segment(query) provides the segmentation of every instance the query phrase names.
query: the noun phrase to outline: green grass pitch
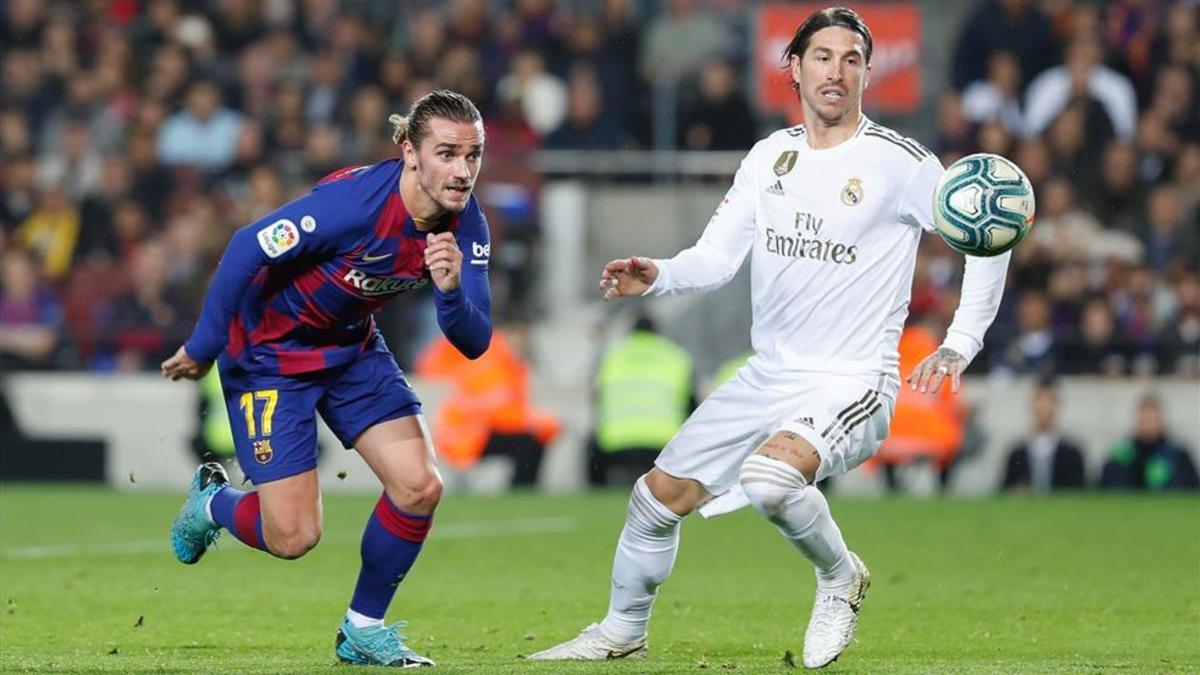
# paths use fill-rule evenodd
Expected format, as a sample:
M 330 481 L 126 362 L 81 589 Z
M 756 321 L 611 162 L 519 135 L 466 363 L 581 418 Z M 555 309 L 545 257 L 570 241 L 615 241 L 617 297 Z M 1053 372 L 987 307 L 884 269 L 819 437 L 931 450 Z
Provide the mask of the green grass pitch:
M 834 512 L 851 545 L 872 568 L 874 582 L 863 611 L 857 639 L 830 672 L 1017 672 L 1195 672 L 1200 670 L 1200 502 L 1194 497 L 1082 497 L 962 501 L 832 500 Z M 180 495 L 118 493 L 97 488 L 0 486 L 0 672 L 348 672 L 333 662 L 333 638 L 357 572 L 357 540 L 373 498 L 337 496 L 325 499 L 325 538 L 313 554 L 290 563 L 248 550 L 228 537 L 195 568 L 177 564 L 169 552 L 166 531 Z M 688 519 L 674 576 L 662 589 L 651 625 L 651 653 L 648 661 L 595 664 L 535 664 L 518 657 L 566 638 L 604 613 L 612 550 L 623 519 L 625 494 L 613 492 L 579 496 L 451 497 L 443 504 L 422 557 L 401 587 L 388 619 L 408 619 L 411 642 L 449 673 L 575 673 L 790 672 L 784 653 L 792 651 L 798 662 L 813 589 L 812 569 L 752 510 L 707 521 Z

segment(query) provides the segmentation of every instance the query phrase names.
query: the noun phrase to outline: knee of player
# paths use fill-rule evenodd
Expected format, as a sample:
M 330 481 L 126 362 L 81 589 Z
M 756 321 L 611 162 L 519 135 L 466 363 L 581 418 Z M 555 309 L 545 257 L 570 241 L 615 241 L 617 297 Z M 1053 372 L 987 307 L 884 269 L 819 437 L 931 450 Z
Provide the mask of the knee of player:
M 401 486 L 389 486 L 386 491 L 389 497 L 398 508 L 411 513 L 424 514 L 431 514 L 439 503 L 443 492 L 443 482 L 436 472 L 430 472 L 416 482 Z
M 269 539 L 267 543 L 271 553 L 278 557 L 286 559 L 298 559 L 317 546 L 322 534 L 320 525 L 295 528 L 285 532 L 279 532 Z
M 739 481 L 750 503 L 759 511 L 769 516 L 777 515 L 789 499 L 793 499 L 803 490 L 807 483 L 798 469 L 783 461 L 756 454 L 747 458 L 741 466 L 739 473 Z

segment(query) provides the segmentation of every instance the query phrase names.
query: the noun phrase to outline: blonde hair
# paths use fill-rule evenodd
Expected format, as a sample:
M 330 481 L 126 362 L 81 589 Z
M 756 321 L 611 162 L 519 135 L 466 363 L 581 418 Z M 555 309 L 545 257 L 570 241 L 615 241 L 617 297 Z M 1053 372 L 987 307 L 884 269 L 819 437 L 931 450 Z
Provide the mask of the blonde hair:
M 480 122 L 482 118 L 476 106 L 466 97 L 459 93 L 447 90 L 435 90 L 423 96 L 413 103 L 407 115 L 392 113 L 387 119 L 393 125 L 392 139 L 395 144 L 400 145 L 407 139 L 417 147 L 427 134 L 430 120 L 437 118 L 460 122 L 473 123 Z

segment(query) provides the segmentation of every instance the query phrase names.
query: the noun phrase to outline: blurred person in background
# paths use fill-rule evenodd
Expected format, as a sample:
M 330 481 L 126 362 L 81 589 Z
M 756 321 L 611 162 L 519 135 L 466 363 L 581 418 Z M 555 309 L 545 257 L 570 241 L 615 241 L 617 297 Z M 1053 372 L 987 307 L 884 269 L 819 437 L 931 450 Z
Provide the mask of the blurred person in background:
M 973 82 L 962 92 L 962 106 L 964 117 L 972 123 L 999 122 L 1014 138 L 1023 138 L 1027 132 L 1027 125 L 1022 111 L 1021 96 L 1022 75 L 1019 61 L 1014 53 L 1000 49 L 990 54 L 986 79 Z
M 0 371 L 43 369 L 53 366 L 53 358 L 61 342 L 60 331 L 63 320 L 62 307 L 52 291 L 39 281 L 40 275 L 32 255 L 17 246 L 7 246 L 0 258 L 0 347 Z
M 39 194 L 37 207 L 17 228 L 14 235 L 14 241 L 34 254 L 41 274 L 50 281 L 56 283 L 63 281 L 70 273 L 80 233 L 80 220 L 78 206 L 71 199 L 65 188 L 55 185 L 47 188 Z
M 477 359 L 467 359 L 444 338 L 437 339 L 418 358 L 414 372 L 419 376 L 449 384 L 452 389 L 439 406 L 433 424 L 434 444 L 439 454 L 456 470 L 465 471 L 472 468 L 485 456 L 506 456 L 513 462 L 512 487 L 528 488 L 535 487 L 545 451 L 561 431 L 561 423 L 553 413 L 533 405 L 530 388 L 530 367 L 526 355 L 526 329 L 522 324 L 509 323 L 495 332 L 488 350 Z
M 1051 65 L 1057 56 L 1050 19 L 1033 0 L 986 0 L 976 3 L 976 8 L 967 18 L 960 33 L 952 61 L 952 83 L 955 89 L 961 91 L 972 83 L 987 78 L 990 58 L 996 51 L 1006 51 L 1018 57 L 1024 84 Z
M 1137 149 L 1132 142 L 1115 140 L 1109 143 L 1105 149 L 1102 161 L 1102 168 L 1098 187 L 1091 195 L 1091 209 L 1107 227 L 1131 233 L 1137 232 L 1146 196 L 1146 187 L 1139 179 Z
M 544 147 L 548 149 L 614 150 L 626 146 L 626 136 L 619 124 L 619 117 L 610 114 L 603 104 L 602 93 L 594 72 L 587 65 L 578 65 L 572 68 L 568 82 L 567 114 L 561 125 L 545 138 Z
M 1044 378 L 1037 381 L 1031 401 L 1031 415 L 1032 427 L 1030 435 L 1015 445 L 1007 455 L 1001 489 L 1005 491 L 1030 491 L 1041 494 L 1064 489 L 1081 489 L 1086 487 L 1086 473 L 1083 453 L 1078 443 L 1062 433 L 1059 422 L 1060 398 L 1056 383 L 1051 379 Z
M 651 468 L 658 453 L 676 432 L 696 406 L 692 359 L 685 349 L 659 333 L 655 322 L 646 315 L 637 316 L 630 332 L 608 346 L 600 359 L 594 389 L 594 406 L 595 428 L 588 444 L 588 483 L 593 486 L 619 485 L 628 487 Z
M 1153 189 L 1148 198 L 1145 223 L 1140 233 L 1146 245 L 1147 262 L 1159 273 L 1164 273 L 1176 267 L 1195 266 L 1200 254 L 1200 221 L 1186 222 L 1178 190 L 1173 185 L 1165 184 Z
M 110 367 L 120 372 L 134 372 L 152 370 L 175 351 L 175 346 L 186 338 L 195 319 L 190 298 L 181 287 L 169 283 L 171 249 L 164 240 L 155 238 L 140 244 L 130 257 L 129 275 L 131 283 L 127 292 L 117 297 L 106 307 L 100 310 L 98 323 L 101 331 L 101 348 Z
M 641 73 L 644 80 L 654 85 L 672 82 L 691 72 L 710 57 L 729 55 L 734 44 L 728 27 L 717 20 L 710 10 L 701 6 L 697 0 L 667 0 L 665 12 L 654 19 L 644 33 L 640 53 Z
M 1030 288 L 1021 293 L 1016 303 L 1016 332 L 1007 342 L 1007 348 L 1000 352 L 995 367 L 1009 373 L 1021 375 L 1046 375 L 1056 371 L 1056 338 L 1051 325 L 1051 309 L 1044 292 L 1040 289 Z
M 678 137 L 682 145 L 689 150 L 737 150 L 752 144 L 756 136 L 756 123 L 744 94 L 737 85 L 737 79 L 731 64 L 720 58 L 710 58 L 702 66 L 696 81 L 696 93 L 682 106 Z
M 1165 425 L 1161 403 L 1157 396 L 1150 394 L 1143 397 L 1138 403 L 1135 429 L 1131 437 L 1114 448 L 1101 473 L 1100 488 L 1108 490 L 1130 490 L 1155 492 L 1200 489 L 1200 481 L 1195 463 L 1189 451 L 1169 437 Z
M 180 165 L 191 166 L 206 170 L 222 170 L 231 165 L 235 158 L 238 137 L 243 123 L 241 114 L 223 106 L 221 91 L 215 83 L 202 80 L 189 86 L 185 109 L 171 116 L 163 125 L 158 137 L 158 155 L 161 162 L 168 166 Z
M 1175 374 L 1186 377 L 1200 377 L 1200 275 L 1193 272 L 1180 275 L 1175 290 L 1175 308 L 1166 321 L 1162 332 L 1159 336 L 1160 344 L 1159 362 L 1162 372 Z
M 1055 357 L 1058 363 L 1058 372 L 1066 375 L 1089 374 L 1099 374 L 1112 377 L 1127 374 L 1131 364 L 1130 345 L 1115 320 L 1107 298 L 1102 295 L 1095 295 L 1085 301 L 1081 314 L 1079 327 L 1071 333 L 1063 337 L 1055 349 Z
M 1088 136 L 1092 141 L 1114 135 L 1120 140 L 1132 140 L 1135 134 L 1138 114 L 1136 93 L 1132 84 L 1126 76 L 1102 64 L 1103 46 L 1097 37 L 1082 35 L 1074 38 L 1067 48 L 1065 64 L 1046 70 L 1030 82 L 1025 95 L 1025 110 L 1029 133 L 1040 134 L 1065 110 L 1072 104 L 1089 107 L 1092 101 L 1098 103 L 1105 117 L 1104 121 L 1089 119 Z

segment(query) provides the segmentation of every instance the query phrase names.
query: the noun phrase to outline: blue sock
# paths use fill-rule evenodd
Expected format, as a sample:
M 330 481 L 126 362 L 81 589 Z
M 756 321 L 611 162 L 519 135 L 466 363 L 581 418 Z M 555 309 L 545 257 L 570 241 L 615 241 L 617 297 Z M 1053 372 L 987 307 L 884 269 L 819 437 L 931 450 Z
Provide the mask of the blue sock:
M 262 532 L 262 521 L 258 493 L 240 491 L 230 487 L 225 487 L 216 493 L 211 500 L 209 508 L 214 522 L 223 527 L 245 544 L 257 549 L 267 551 Z
M 362 566 L 349 609 L 370 618 L 383 619 L 399 584 L 415 562 L 431 526 L 433 516 L 411 514 L 397 508 L 384 493 L 378 501 L 375 509 L 368 520 L 361 543 Z

